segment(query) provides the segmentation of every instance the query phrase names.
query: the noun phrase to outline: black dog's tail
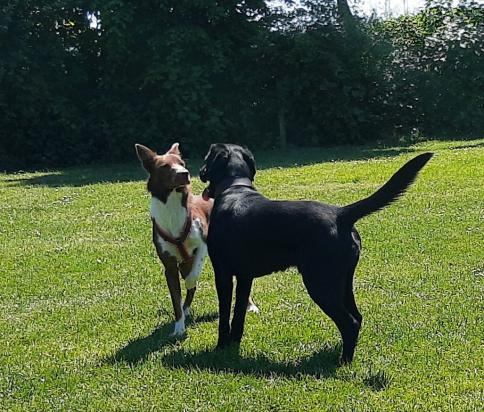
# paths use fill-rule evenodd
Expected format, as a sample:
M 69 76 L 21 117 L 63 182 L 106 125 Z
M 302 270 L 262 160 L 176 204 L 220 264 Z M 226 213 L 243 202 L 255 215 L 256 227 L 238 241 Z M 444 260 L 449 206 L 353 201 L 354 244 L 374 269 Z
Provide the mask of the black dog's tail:
M 366 198 L 354 203 L 341 208 L 339 211 L 339 221 L 352 225 L 358 220 L 385 207 L 399 198 L 413 182 L 417 176 L 419 172 L 430 159 L 434 153 L 423 153 L 409 161 L 394 174 L 386 184 L 373 194 Z

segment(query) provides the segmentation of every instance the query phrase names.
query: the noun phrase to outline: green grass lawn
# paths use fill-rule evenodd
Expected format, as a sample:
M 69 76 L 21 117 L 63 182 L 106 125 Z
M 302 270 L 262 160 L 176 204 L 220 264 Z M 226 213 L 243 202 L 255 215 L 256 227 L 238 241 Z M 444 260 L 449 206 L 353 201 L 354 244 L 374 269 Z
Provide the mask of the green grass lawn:
M 194 316 L 184 340 L 170 341 L 173 314 L 167 286 L 151 241 L 151 232 L 144 172 L 138 164 L 90 167 L 47 173 L 0 174 L 0 410 L 259 411 L 335 411 L 482 410 L 484 386 L 483 376 L 484 178 L 484 140 L 427 142 L 399 147 L 370 146 L 263 153 L 256 155 L 260 168 L 255 181 L 260 191 L 274 199 L 315 199 L 336 204 L 348 204 L 376 191 L 408 158 L 428 150 L 437 153 L 402 200 L 357 224 L 363 240 L 363 252 L 355 279 L 356 298 L 364 319 L 353 365 L 337 368 L 341 340 L 335 326 L 309 298 L 295 269 L 254 281 L 253 295 L 262 313 L 248 315 L 245 334 L 239 353 L 231 349 L 213 353 L 217 335 L 217 303 L 211 266 L 207 261 L 194 303 Z M 201 192 L 201 182 L 194 180 L 194 192 Z

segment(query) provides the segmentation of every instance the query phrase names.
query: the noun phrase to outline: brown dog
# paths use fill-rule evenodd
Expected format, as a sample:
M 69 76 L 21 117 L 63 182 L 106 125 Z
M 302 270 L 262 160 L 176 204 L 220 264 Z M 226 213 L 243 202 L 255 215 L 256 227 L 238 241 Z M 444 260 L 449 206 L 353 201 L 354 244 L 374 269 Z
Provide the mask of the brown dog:
M 185 319 L 189 314 L 198 281 L 207 252 L 206 240 L 213 201 L 204 201 L 201 196 L 192 195 L 190 184 L 190 175 L 181 156 L 178 143 L 174 143 L 164 155 L 159 155 L 147 147 L 137 144 L 135 146 L 138 157 L 149 174 L 147 188 L 151 195 L 151 217 L 153 225 L 153 240 L 157 253 L 165 268 L 165 274 L 172 301 L 176 320 L 173 335 L 178 336 L 183 335 L 185 331 Z M 185 300 L 182 304 L 182 298 L 179 275 L 184 279 L 187 291 Z M 248 310 L 258 312 L 257 308 L 249 297 Z

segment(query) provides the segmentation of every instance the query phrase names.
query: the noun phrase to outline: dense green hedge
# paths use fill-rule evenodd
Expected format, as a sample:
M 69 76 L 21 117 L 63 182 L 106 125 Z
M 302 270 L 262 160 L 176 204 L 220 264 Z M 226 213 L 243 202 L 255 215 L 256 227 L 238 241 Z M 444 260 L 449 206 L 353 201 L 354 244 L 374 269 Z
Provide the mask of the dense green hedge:
M 304 1 L 305 7 L 290 13 L 268 8 L 264 1 L 166 0 L 137 1 L 123 0 L 80 2 L 65 0 L 5 0 L 0 7 L 0 169 L 69 165 L 106 159 L 115 161 L 133 158 L 133 142 L 141 142 L 161 149 L 174 140 L 181 141 L 185 150 L 198 155 L 213 141 L 234 141 L 265 149 L 281 144 L 281 135 L 287 134 L 287 143 L 297 145 L 319 145 L 357 142 L 404 133 L 440 134 L 479 133 L 484 130 L 484 51 L 484 9 L 471 1 L 459 8 L 429 7 L 417 15 L 382 21 L 361 21 L 338 13 L 335 1 Z M 96 28 L 87 17 L 94 9 L 101 22 Z

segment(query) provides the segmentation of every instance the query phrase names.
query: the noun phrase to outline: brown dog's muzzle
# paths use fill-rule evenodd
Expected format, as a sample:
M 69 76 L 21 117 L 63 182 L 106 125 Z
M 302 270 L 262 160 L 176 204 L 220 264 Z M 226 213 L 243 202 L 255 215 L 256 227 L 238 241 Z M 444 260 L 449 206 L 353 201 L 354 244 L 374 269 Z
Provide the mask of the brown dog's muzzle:
M 176 180 L 186 184 L 190 183 L 190 175 L 188 171 L 183 171 L 185 172 L 177 172 L 176 175 Z

